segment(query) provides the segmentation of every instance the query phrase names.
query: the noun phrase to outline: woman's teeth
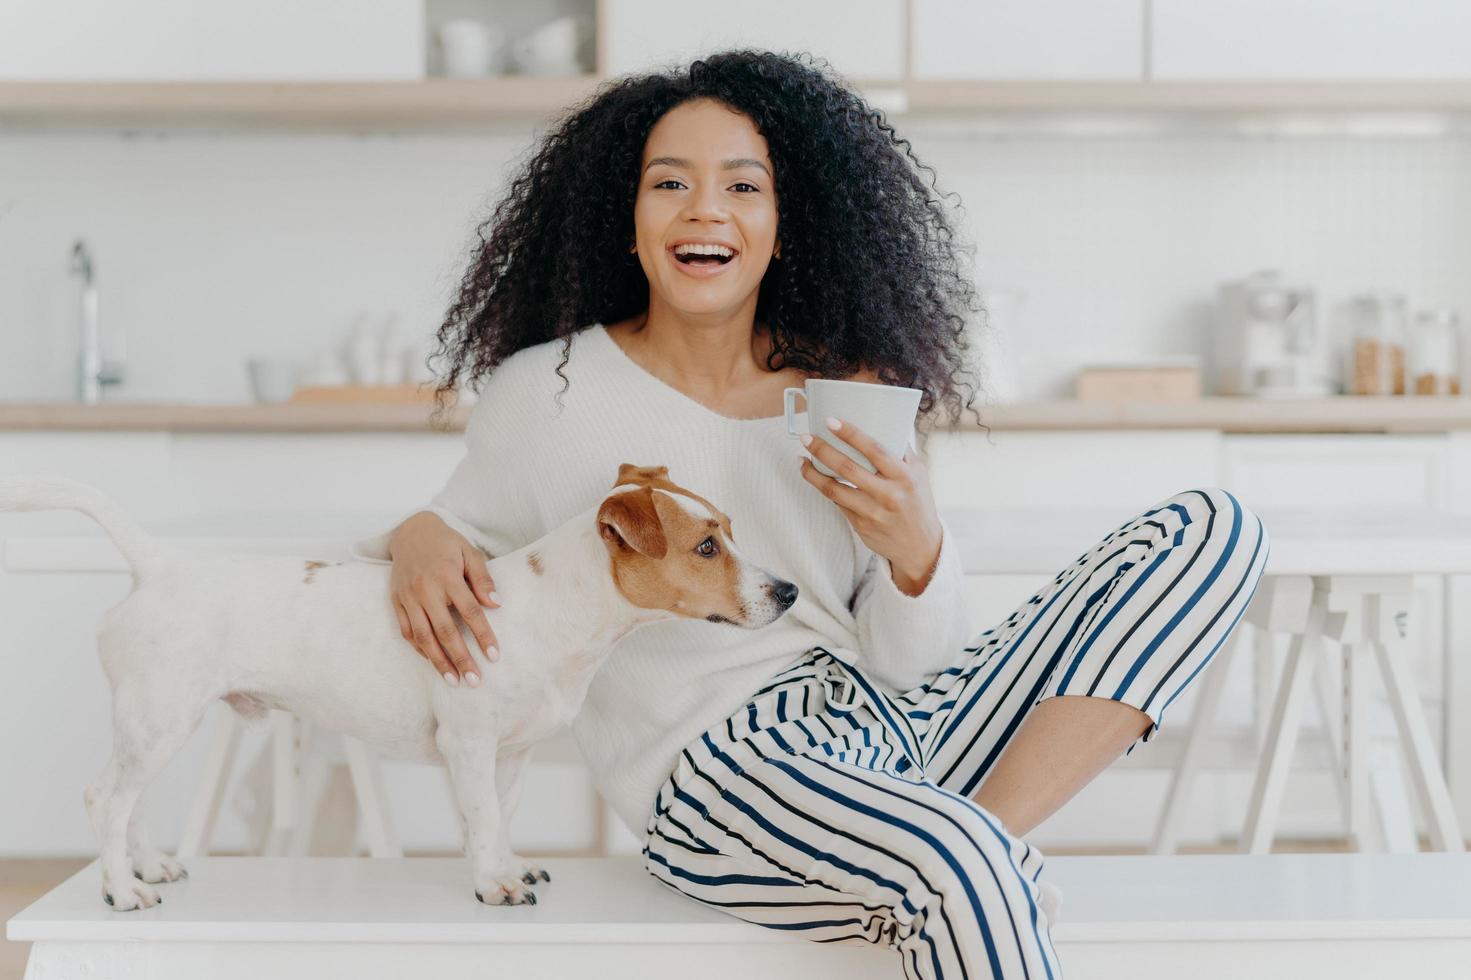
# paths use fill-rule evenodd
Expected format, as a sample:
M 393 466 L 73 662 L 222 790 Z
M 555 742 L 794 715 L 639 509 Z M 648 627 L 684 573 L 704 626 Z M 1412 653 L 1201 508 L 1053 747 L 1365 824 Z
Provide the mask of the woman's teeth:
M 673 250 L 676 260 L 686 264 L 724 264 L 734 257 L 734 251 L 725 249 L 719 246 L 690 246 L 680 245 Z

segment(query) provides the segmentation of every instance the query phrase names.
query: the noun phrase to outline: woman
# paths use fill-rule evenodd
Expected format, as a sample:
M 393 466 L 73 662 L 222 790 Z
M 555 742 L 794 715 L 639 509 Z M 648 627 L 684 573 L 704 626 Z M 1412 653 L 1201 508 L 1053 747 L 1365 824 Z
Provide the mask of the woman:
M 1164 709 L 1204 667 L 1246 608 L 1268 555 L 1262 523 L 1224 489 L 1184 490 L 1124 523 L 991 630 L 972 638 L 964 612 L 959 562 L 914 449 L 895 459 L 850 424 L 836 430 L 877 464 L 871 475 L 816 440 L 810 450 L 854 486 L 821 475 L 786 433 L 781 392 L 813 376 L 922 387 L 922 415 L 940 399 L 960 401 L 953 382 L 973 292 L 959 269 L 944 212 L 915 171 L 907 144 L 858 96 L 798 58 L 735 50 L 694 62 L 687 70 L 613 80 L 560 121 L 497 208 L 439 335 L 451 363 L 441 396 L 463 378 L 486 381 L 466 430 L 467 455 L 431 506 L 356 553 L 393 563 L 391 591 L 403 634 L 451 683 L 480 681 L 450 609 L 459 614 L 492 660 L 498 655 L 480 604 L 497 602 L 483 557 L 518 549 L 607 494 L 621 462 L 669 466 L 669 477 L 725 508 L 750 560 L 800 585 L 799 600 L 781 619 L 757 632 L 699 620 L 662 623 L 627 636 L 595 678 L 573 730 L 601 792 L 644 845 L 646 870 L 674 888 L 728 913 L 825 942 L 874 942 L 898 948 L 908 977 L 1059 976 L 1049 928 L 1057 893 L 1038 882 L 1044 855 L 1020 839 L 1125 750 L 1155 734 Z

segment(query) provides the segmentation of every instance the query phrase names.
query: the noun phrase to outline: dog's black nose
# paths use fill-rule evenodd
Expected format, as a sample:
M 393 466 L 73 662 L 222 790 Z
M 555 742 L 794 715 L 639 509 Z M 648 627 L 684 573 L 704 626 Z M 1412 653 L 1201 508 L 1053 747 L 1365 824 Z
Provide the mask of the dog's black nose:
M 778 601 L 785 607 L 790 607 L 795 601 L 798 595 L 798 587 L 793 583 L 787 582 L 783 582 L 774 588 L 773 594 Z

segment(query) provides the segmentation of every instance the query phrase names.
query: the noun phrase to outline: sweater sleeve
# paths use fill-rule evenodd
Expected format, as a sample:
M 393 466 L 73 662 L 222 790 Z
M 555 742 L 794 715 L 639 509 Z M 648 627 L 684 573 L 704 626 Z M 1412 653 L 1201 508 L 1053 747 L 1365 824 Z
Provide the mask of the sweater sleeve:
M 963 572 L 952 530 L 941 519 L 942 541 L 936 567 L 924 590 L 918 596 L 907 596 L 893 583 L 891 562 L 873 552 L 854 596 L 853 605 L 858 632 L 861 661 L 875 677 L 896 692 L 905 692 L 918 686 L 934 674 L 958 662 L 969 639 L 969 617 L 964 601 Z
M 529 436 L 528 393 L 518 390 L 509 358 L 490 374 L 465 426 L 465 453 L 444 487 L 425 504 L 409 514 L 430 510 L 492 558 L 514 551 L 524 545 L 526 487 L 523 448 Z M 386 564 L 393 563 L 387 544 L 401 521 L 375 535 L 353 541 L 348 552 L 358 560 Z

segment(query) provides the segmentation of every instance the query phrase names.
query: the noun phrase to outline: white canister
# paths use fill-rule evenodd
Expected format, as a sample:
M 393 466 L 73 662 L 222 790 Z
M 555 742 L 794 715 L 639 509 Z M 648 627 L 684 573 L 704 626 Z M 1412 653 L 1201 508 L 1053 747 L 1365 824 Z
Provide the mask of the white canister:
M 378 353 L 380 358 L 380 383 L 387 385 L 396 385 L 404 382 L 403 362 L 399 354 L 401 346 L 401 333 L 397 325 L 397 313 L 391 313 L 385 319 L 380 329 Z

